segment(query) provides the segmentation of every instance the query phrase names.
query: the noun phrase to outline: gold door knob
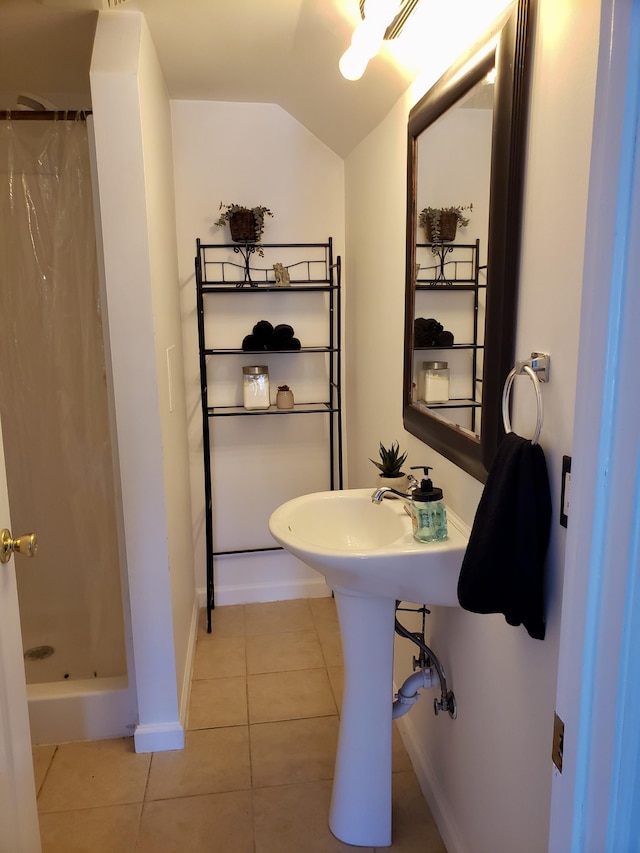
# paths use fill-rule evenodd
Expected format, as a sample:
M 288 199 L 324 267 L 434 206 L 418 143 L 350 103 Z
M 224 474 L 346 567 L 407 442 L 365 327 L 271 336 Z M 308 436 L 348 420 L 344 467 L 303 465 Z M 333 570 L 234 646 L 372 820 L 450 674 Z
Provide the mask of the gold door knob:
M 7 563 L 14 552 L 29 557 L 33 557 L 37 550 L 37 539 L 35 534 L 27 534 L 17 538 L 13 539 L 8 529 L 2 529 L 0 532 L 0 563 Z

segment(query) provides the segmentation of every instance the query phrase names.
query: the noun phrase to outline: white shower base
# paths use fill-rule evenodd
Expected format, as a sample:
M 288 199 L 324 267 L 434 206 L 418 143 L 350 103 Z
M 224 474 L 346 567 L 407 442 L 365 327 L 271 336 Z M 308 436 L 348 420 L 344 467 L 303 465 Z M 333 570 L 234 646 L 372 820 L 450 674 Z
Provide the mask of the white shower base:
M 114 738 L 133 735 L 135 724 L 135 707 L 126 675 L 120 677 L 81 679 L 27 685 L 27 692 L 32 744 L 37 745 Z

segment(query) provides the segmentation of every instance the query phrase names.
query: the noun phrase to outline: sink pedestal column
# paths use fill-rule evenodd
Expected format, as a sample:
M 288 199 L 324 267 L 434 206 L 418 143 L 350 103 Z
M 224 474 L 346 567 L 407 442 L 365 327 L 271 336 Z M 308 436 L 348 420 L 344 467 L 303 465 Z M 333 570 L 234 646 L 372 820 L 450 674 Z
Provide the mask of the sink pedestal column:
M 395 600 L 362 595 L 334 587 L 342 638 L 345 673 L 339 737 L 329 823 L 330 829 L 337 838 L 348 844 L 372 847 L 382 847 L 391 845 L 391 817 L 393 662 Z

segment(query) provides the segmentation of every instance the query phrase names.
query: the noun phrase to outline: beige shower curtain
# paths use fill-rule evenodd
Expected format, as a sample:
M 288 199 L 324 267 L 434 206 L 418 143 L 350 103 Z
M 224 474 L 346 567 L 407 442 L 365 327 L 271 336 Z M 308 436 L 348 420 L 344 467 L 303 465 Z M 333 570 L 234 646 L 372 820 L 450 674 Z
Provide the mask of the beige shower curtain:
M 27 681 L 36 681 L 121 675 L 126 669 L 111 444 L 110 439 L 102 323 L 98 285 L 95 235 L 86 122 L 79 120 L 20 121 L 9 119 L 0 122 L 0 407 L 4 431 L 14 534 L 36 531 L 40 549 L 35 560 L 21 562 L 17 571 L 24 649 L 45 646 L 55 650 L 46 664 L 27 664 Z

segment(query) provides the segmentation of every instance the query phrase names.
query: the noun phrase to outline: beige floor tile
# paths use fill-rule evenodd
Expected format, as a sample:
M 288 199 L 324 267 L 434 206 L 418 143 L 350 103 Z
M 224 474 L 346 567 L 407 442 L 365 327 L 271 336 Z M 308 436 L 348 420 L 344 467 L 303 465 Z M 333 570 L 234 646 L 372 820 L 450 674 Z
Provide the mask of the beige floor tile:
M 325 664 L 328 667 L 343 666 L 342 642 L 340 633 L 335 631 L 319 631 L 319 639 Z
M 151 754 L 135 754 L 132 738 L 63 744 L 57 748 L 38 799 L 39 812 L 48 812 L 99 807 L 109 805 L 142 802 L 151 758 Z
M 313 622 L 310 605 L 307 599 L 294 599 L 290 600 L 245 605 L 245 628 L 247 635 L 274 633 L 309 630 L 313 628 Z
M 152 759 L 146 795 L 147 800 L 164 799 L 247 789 L 251 787 L 251 776 L 249 752 L 249 735 L 247 726 L 187 731 L 184 750 L 155 753 Z
M 40 825 L 42 845 L 42 853 L 135 853 L 142 803 L 137 803 L 51 813 L 40 815 Z
M 332 597 L 317 598 L 309 599 L 309 603 L 311 608 L 314 623 L 319 631 L 339 631 L 339 623 L 335 599 Z
M 193 681 L 191 687 L 188 729 L 199 729 L 243 725 L 247 724 L 247 708 L 246 677 L 230 677 Z
M 337 708 L 340 711 L 342 705 L 342 701 L 344 685 L 344 666 L 328 666 L 327 671 Z
M 331 716 L 269 723 L 255 724 L 250 727 L 252 774 L 254 788 L 310 781 L 333 779 L 339 725 L 337 717 Z
M 198 639 L 194 662 L 193 680 L 199 680 L 212 678 L 242 676 L 246 675 L 246 663 L 245 636 L 232 637 L 217 636 L 213 639 Z
M 335 715 L 337 710 L 326 671 L 321 669 L 290 672 L 248 675 L 249 719 L 251 723 Z
M 325 664 L 319 640 L 315 631 L 297 631 L 279 634 L 268 634 L 251 636 L 247 637 L 246 653 L 247 657 L 247 673 L 252 674 L 319 668 L 323 668 Z
M 56 749 L 56 745 L 40 745 L 32 747 L 32 752 L 36 790 L 36 792 L 39 792 L 46 776 Z
M 140 833 L 136 853 L 253 853 L 251 791 L 241 791 L 158 801 L 145 802 L 141 822 Z
M 212 630 L 210 634 L 206 632 L 206 608 L 202 608 L 199 613 L 198 638 L 207 639 L 212 639 L 216 637 L 237 637 L 244 636 L 245 630 L 244 609 L 244 605 L 226 605 L 215 608 L 212 613 Z
M 446 853 L 446 850 L 414 773 L 410 772 L 393 773 L 392 790 L 392 847 L 383 849 L 393 851 L 393 853 Z
M 355 847 L 343 843 L 333 836 L 328 826 L 328 820 L 331 792 L 331 781 L 305 783 L 259 789 L 253 791 L 255 846 L 256 853 L 339 853 L 356 850 L 360 853 L 372 853 L 372 848 Z

